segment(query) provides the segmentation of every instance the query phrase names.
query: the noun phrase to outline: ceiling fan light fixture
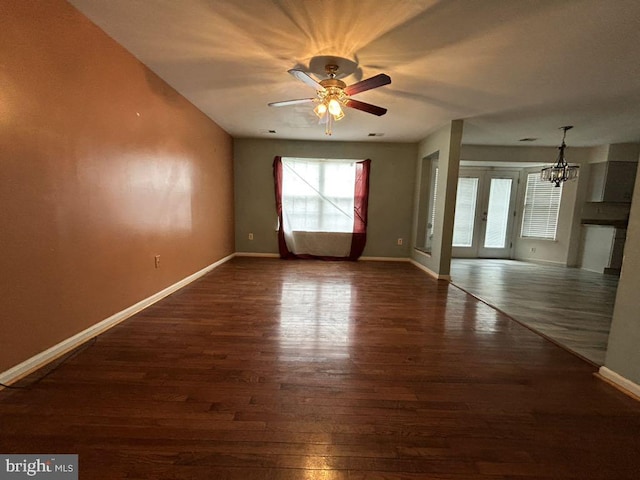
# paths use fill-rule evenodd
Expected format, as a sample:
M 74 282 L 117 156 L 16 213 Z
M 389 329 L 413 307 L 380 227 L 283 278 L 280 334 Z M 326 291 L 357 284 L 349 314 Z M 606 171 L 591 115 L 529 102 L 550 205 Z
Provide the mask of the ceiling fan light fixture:
M 334 116 L 334 118 L 340 115 L 344 117 L 344 114 L 342 110 L 339 102 L 335 98 L 331 98 L 328 103 L 328 109 L 330 114 Z
M 327 111 L 327 105 L 323 102 L 324 103 L 320 103 L 314 108 L 314 112 L 318 117 L 319 118 L 323 118 Z
M 375 76 L 355 83 L 348 86 L 341 80 L 336 77 L 338 69 L 338 63 L 329 63 L 324 66 L 328 78 L 318 81 L 305 72 L 299 69 L 292 69 L 288 72 L 302 82 L 316 89 L 316 97 L 276 102 L 272 102 L 267 105 L 274 107 L 293 105 L 304 103 L 315 103 L 316 105 L 313 110 L 314 114 L 319 118 L 319 123 L 325 125 L 325 134 L 332 135 L 332 122 L 341 120 L 346 115 L 342 107 L 348 107 L 378 116 L 384 115 L 388 109 L 352 99 L 350 96 L 392 83 L 390 77 L 385 74 L 379 74 Z
M 340 102 L 334 98 L 332 98 L 329 102 L 328 108 L 331 115 L 333 115 L 333 119 L 337 121 L 344 117 L 344 112 L 342 111 L 342 107 L 340 106 Z

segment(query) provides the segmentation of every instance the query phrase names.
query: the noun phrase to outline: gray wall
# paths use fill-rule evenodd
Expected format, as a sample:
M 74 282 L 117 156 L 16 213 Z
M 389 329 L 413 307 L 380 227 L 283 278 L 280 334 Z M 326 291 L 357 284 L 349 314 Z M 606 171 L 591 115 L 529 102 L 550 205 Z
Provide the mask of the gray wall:
M 638 293 L 640 286 L 640 175 L 637 174 L 628 227 L 624 253 L 624 261 L 618 287 L 605 364 L 607 368 L 640 386 L 640 319 Z
M 439 130 L 431 134 L 420 143 L 418 153 L 419 157 L 416 167 L 415 179 L 420 179 L 422 175 L 423 158 L 429 157 L 438 152 L 438 188 L 435 211 L 434 233 L 431 254 L 424 253 L 414 248 L 411 251 L 411 258 L 425 267 L 439 278 L 448 279 L 450 272 L 451 250 L 458 174 L 459 170 L 460 151 L 463 127 L 463 121 L 455 120 Z M 414 195 L 414 208 L 412 230 L 412 247 L 415 247 L 415 242 L 419 221 L 418 217 L 420 196 L 420 185 L 416 184 Z
M 326 142 L 253 139 L 234 139 L 235 213 L 236 252 L 265 253 L 278 253 L 276 229 L 277 225 L 272 167 L 274 156 L 283 156 L 312 158 L 371 159 L 370 193 L 369 202 L 367 243 L 363 256 L 380 257 L 409 257 L 410 239 L 417 153 L 417 144 L 384 143 L 378 142 Z M 397 246 L 397 238 L 403 238 L 403 246 Z M 249 232 L 254 234 L 254 240 L 248 240 Z

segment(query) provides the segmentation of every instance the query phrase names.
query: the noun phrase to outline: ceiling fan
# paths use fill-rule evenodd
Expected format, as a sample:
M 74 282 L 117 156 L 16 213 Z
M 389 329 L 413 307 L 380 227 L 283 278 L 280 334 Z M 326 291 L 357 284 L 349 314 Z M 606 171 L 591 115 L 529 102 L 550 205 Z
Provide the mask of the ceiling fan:
M 307 73 L 299 69 L 292 69 L 287 72 L 306 84 L 316 89 L 316 97 L 274 102 L 267 105 L 276 107 L 307 103 L 317 103 L 314 112 L 319 118 L 321 123 L 326 125 L 325 133 L 330 136 L 332 132 L 332 123 L 344 118 L 343 106 L 360 110 L 380 117 L 386 113 L 387 109 L 367 103 L 352 99 L 350 96 L 392 83 L 390 77 L 384 73 L 358 82 L 348 86 L 341 80 L 337 78 L 338 64 L 326 64 L 325 70 L 328 77 L 318 82 Z

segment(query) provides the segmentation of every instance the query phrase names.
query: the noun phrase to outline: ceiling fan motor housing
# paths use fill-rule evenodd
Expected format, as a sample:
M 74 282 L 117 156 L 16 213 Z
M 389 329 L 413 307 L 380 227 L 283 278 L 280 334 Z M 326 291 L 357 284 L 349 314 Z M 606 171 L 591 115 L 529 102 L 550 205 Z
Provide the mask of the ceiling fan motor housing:
M 322 80 L 319 82 L 324 88 L 328 88 L 332 87 L 342 89 L 344 89 L 346 86 L 345 82 L 335 78 L 329 78 L 327 79 Z

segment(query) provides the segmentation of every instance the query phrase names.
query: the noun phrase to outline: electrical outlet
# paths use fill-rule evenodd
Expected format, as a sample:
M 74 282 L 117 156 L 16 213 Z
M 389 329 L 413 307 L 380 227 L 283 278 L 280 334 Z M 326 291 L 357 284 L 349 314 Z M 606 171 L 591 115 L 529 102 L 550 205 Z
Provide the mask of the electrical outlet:
M 397 240 L 397 244 L 398 246 L 402 246 L 403 244 L 403 240 L 402 238 L 398 238 Z
M 160 255 L 155 255 L 154 259 L 155 263 L 155 267 L 157 270 L 160 266 Z
M 248 239 L 251 240 L 255 239 L 254 238 L 254 234 L 253 233 L 249 233 L 248 235 Z

